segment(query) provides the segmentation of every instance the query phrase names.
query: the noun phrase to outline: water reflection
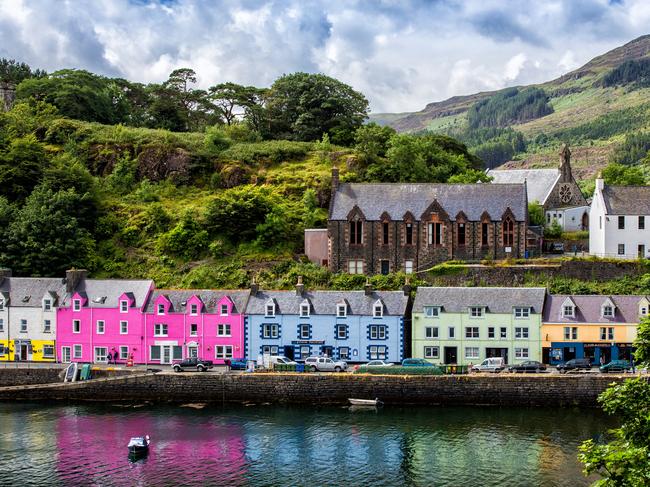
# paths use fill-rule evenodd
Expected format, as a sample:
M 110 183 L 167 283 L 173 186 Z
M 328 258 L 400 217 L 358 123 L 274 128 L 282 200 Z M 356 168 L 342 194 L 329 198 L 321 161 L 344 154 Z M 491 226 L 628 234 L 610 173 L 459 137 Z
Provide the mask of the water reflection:
M 289 485 L 439 485 L 564 486 L 587 485 L 576 459 L 576 448 L 582 439 L 593 437 L 613 426 L 610 420 L 596 411 L 517 409 L 447 408 L 385 409 L 378 412 L 351 412 L 344 408 L 316 410 L 305 408 L 210 408 L 195 410 L 172 407 L 150 407 L 127 409 L 114 406 L 46 406 L 19 404 L 0 404 L 0 476 L 3 484 L 30 485 Z M 126 446 L 130 436 L 149 434 L 152 440 L 149 456 L 135 462 L 129 462 Z

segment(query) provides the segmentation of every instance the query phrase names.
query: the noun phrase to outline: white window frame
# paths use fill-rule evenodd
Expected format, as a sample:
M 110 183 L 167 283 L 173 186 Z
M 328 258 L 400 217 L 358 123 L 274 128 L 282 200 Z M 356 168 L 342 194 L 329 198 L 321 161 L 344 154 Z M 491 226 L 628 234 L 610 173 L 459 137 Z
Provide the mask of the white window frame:
M 453 326 L 449 326 L 448 329 L 448 338 L 450 339 L 454 339 L 456 338 L 455 333 L 455 327 Z
M 129 309 L 128 308 L 128 300 L 120 300 L 120 313 L 128 313 Z
M 480 339 L 480 328 L 478 327 L 465 327 L 465 338 L 468 339 L 475 340 Z
M 0 311 L 4 311 L 4 299 L 0 299 Z
M 79 312 L 81 309 L 81 300 L 77 299 L 73 300 L 73 311 L 75 312 Z
M 19 332 L 22 333 L 27 333 L 28 331 L 28 320 L 26 319 L 21 319 L 20 322 L 20 327 Z
M 197 316 L 198 314 L 198 304 L 196 303 L 191 303 L 190 306 L 190 315 L 193 316 Z
M 123 345 L 119 347 L 119 359 L 122 360 L 128 360 L 129 356 L 129 347 Z
M 610 305 L 606 305 L 602 307 L 602 317 L 605 318 L 613 318 L 614 316 L 614 307 Z
M 190 323 L 190 327 L 189 336 L 196 337 L 198 336 L 198 323 Z M 192 328 L 195 327 L 194 329 Z
M 230 337 L 231 335 L 231 324 L 225 323 L 221 323 L 217 324 L 217 336 L 222 337 Z
M 43 333 L 51 333 L 52 329 L 52 327 L 51 320 L 47 319 L 46 318 L 43 322 Z
M 97 320 L 96 323 L 96 334 L 105 334 L 105 320 Z M 101 330 L 100 327 L 100 323 L 101 325 Z
M 347 325 L 339 324 L 337 325 L 336 326 L 336 335 L 337 335 L 336 339 L 339 340 L 343 340 L 347 339 L 348 334 L 347 329 Z
M 300 306 L 300 316 L 303 317 L 309 317 L 310 315 L 310 307 L 308 303 L 302 303 Z
M 529 357 L 529 348 L 527 347 L 516 347 L 515 350 L 515 358 L 518 359 L 528 359 Z
M 108 355 L 108 347 L 104 346 L 95 346 L 94 349 L 93 358 L 93 362 L 98 363 L 107 363 L 108 361 L 107 357 Z M 98 351 L 100 350 L 104 350 L 104 354 L 102 359 L 100 354 L 98 357 Z
M 265 323 L 267 324 L 262 324 L 262 338 L 267 339 L 275 339 L 279 338 L 279 324 L 271 324 Z
M 483 317 L 484 313 L 484 308 L 479 306 L 472 306 L 471 308 L 470 306 L 469 314 L 470 318 L 479 318 Z
M 502 340 L 507 339 L 507 327 L 500 327 L 500 331 L 499 338 L 500 339 Z
M 428 326 L 426 327 L 425 328 L 425 338 L 428 339 L 439 339 L 439 328 L 436 326 Z
M 496 338 L 496 328 L 492 326 L 493 327 L 488 327 L 488 336 L 487 338 L 491 340 Z
M 524 319 L 529 318 L 530 314 L 530 308 L 528 307 L 515 307 L 514 310 L 514 315 L 515 319 Z
M 45 360 L 45 358 L 50 359 L 54 359 L 55 357 L 55 346 L 52 344 L 45 344 L 41 346 L 43 350 L 42 355 L 42 356 Z M 51 350 L 51 354 L 46 354 L 45 349 L 47 348 L 46 347 Z
M 405 274 L 413 274 L 414 261 L 412 260 L 405 260 Z
M 563 318 L 564 317 L 571 317 L 571 318 L 575 317 L 575 307 L 571 305 L 564 305 L 562 311 Z
M 275 317 L 276 310 L 276 306 L 274 302 L 267 302 L 265 307 L 266 311 L 266 317 Z
M 363 270 L 364 262 L 363 260 L 355 259 L 350 259 L 352 260 L 348 260 L 348 273 L 351 274 L 364 274 Z
M 76 334 L 82 333 L 81 332 L 81 320 L 77 319 L 73 320 L 72 321 L 72 332 Z
M 529 327 L 515 327 L 515 339 L 528 339 L 529 337 Z
M 167 337 L 168 335 L 168 325 L 165 323 L 155 323 L 154 326 L 154 337 Z
M 466 359 L 479 359 L 480 357 L 480 351 L 479 347 L 465 347 L 465 351 L 464 349 Z
M 279 353 L 279 346 L 275 345 L 263 345 L 262 348 L 262 353 L 264 354 L 268 354 L 272 356 L 277 356 Z
M 4 318 L 0 318 L 0 332 L 4 332 Z
M 299 327 L 299 339 L 309 339 L 311 335 L 310 325 L 308 324 L 300 324 Z M 305 332 L 306 329 L 306 334 Z
M 563 331 L 564 335 L 563 335 L 565 340 L 577 340 L 578 338 L 578 327 L 574 327 L 569 326 L 565 327 L 564 327 Z
M 220 316 L 227 316 L 228 314 L 228 304 L 221 304 L 220 307 Z
M 120 333 L 121 335 L 125 335 L 128 334 L 128 321 L 125 320 L 121 320 L 120 323 Z
M 82 359 L 83 355 L 83 346 L 80 344 L 74 344 L 73 347 L 73 356 L 72 358 L 78 359 Z
M 43 302 L 43 311 L 48 312 L 52 310 L 52 301 L 49 299 L 45 299 Z
M 378 318 L 383 317 L 384 306 L 382 302 L 381 301 L 377 301 L 373 306 L 373 317 Z
M 371 345 L 369 348 L 369 360 L 385 360 L 387 357 L 387 346 L 383 345 Z
M 345 304 L 340 303 L 338 304 L 337 305 L 337 316 L 338 318 L 342 318 L 347 317 L 347 305 Z
M 71 361 L 72 357 L 72 348 L 69 346 L 64 346 L 62 347 L 61 348 L 61 361 L 64 363 L 68 363 Z M 67 349 L 67 354 L 66 352 Z
M 215 351 L 215 359 L 223 360 L 228 359 L 233 357 L 233 345 L 215 345 L 214 349 Z
M 600 340 L 604 341 L 606 340 L 610 341 L 614 340 L 614 327 L 600 327 Z
M 386 339 L 386 325 L 370 325 L 369 327 L 370 339 L 375 340 L 382 340 Z
M 424 358 L 427 359 L 439 359 L 439 347 L 437 346 L 425 346 L 424 349 Z
M 157 310 L 156 314 L 159 315 L 164 315 L 165 313 L 165 304 L 163 303 L 158 303 L 157 306 Z
M 346 346 L 342 346 L 344 347 L 339 347 L 338 352 L 339 350 L 339 359 L 342 360 L 349 360 L 351 357 L 350 351 L 350 347 Z M 302 351 L 302 346 L 301 348 L 301 353 Z M 342 352 L 345 350 L 345 353 Z M 302 353 L 301 356 L 303 356 Z
M 423 310 L 424 312 L 425 317 L 430 318 L 438 318 L 440 314 L 440 307 L 438 306 L 424 306 Z

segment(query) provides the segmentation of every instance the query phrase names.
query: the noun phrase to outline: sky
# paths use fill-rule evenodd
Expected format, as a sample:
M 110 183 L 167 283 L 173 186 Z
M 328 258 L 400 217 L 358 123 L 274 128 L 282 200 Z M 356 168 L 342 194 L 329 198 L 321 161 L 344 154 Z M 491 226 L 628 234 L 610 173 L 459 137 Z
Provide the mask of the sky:
M 49 72 L 65 68 L 76 68 L 141 82 L 162 82 L 175 68 L 190 67 L 196 71 L 201 89 L 226 81 L 268 87 L 279 75 L 298 71 L 321 72 L 347 83 L 367 96 L 372 112 L 397 112 L 421 110 L 427 103 L 458 95 L 550 80 L 589 61 L 590 59 L 650 31 L 650 0 L 287 0 L 283 1 L 243 0 L 0 0 L 0 57 L 13 58 Z

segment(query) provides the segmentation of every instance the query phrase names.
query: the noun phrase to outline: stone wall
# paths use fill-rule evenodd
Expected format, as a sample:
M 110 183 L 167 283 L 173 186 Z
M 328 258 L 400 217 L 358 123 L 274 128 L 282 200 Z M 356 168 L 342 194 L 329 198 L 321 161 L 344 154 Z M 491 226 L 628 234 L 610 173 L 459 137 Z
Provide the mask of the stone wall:
M 12 367 L 0 368 L 0 387 L 28 385 L 60 383 L 63 379 L 63 372 L 65 367 L 59 367 L 17 368 Z M 136 370 L 114 369 L 92 369 L 92 377 L 97 378 L 116 377 L 128 375 L 132 375 L 137 372 Z
M 612 383 L 624 380 L 622 376 L 600 375 L 533 375 L 415 376 L 374 376 L 339 374 L 320 375 L 312 374 L 237 374 L 229 375 L 212 373 L 176 374 L 164 373 L 102 379 L 87 382 L 6 388 L 0 388 L 0 400 L 31 400 L 115 401 L 204 402 L 221 403 L 232 402 L 313 404 L 347 404 L 347 398 L 379 398 L 387 404 L 527 406 L 561 407 L 566 406 L 597 407 L 597 396 Z

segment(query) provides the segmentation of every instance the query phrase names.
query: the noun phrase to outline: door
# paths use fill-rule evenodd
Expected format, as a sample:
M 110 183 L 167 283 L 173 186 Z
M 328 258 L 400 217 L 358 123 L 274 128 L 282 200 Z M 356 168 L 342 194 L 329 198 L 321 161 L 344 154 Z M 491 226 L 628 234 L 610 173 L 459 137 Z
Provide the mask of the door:
M 290 346 L 284 346 L 284 356 L 288 358 L 289 360 L 293 361 L 294 359 L 294 348 L 291 344 Z
M 61 352 L 61 361 L 65 363 L 69 363 L 71 360 L 71 348 L 69 347 L 62 347 Z
M 444 347 L 444 363 L 447 364 L 456 364 L 457 362 L 457 347 Z
M 160 348 L 162 348 L 162 354 L 161 363 L 164 364 L 170 364 L 171 362 L 171 348 L 173 348 L 169 345 L 164 345 Z
M 384 275 L 388 275 L 390 270 L 389 261 L 387 260 L 381 260 L 381 274 Z
M 188 346 L 187 348 L 188 358 L 198 358 L 198 347 L 196 346 Z
M 542 352 L 542 363 L 546 364 L 550 364 L 550 348 L 548 347 L 543 347 Z
M 321 348 L 321 352 L 323 356 L 328 357 L 332 357 L 333 353 L 333 347 L 331 346 L 324 346 L 322 347 Z
M 95 347 L 95 362 L 98 363 L 106 363 L 107 361 L 107 348 L 105 347 Z
M 20 347 L 20 356 L 19 360 L 22 361 L 27 361 L 28 359 L 28 345 L 26 344 L 21 344 Z
M 638 257 L 640 258 L 644 258 L 645 256 L 645 245 L 643 244 L 639 244 L 638 247 Z

